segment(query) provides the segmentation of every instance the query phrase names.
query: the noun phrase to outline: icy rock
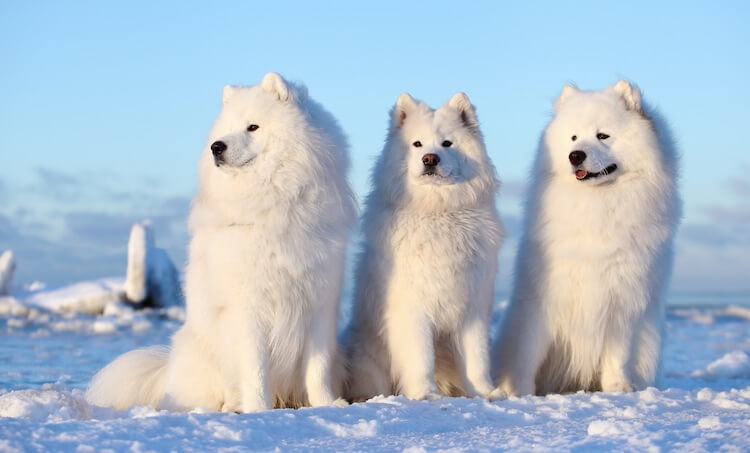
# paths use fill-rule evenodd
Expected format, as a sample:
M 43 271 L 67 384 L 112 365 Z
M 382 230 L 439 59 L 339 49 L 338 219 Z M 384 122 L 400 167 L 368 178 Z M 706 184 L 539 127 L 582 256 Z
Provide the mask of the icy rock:
M 692 373 L 692 377 L 700 377 L 709 379 L 726 378 L 732 379 L 743 378 L 750 378 L 750 357 L 745 351 L 737 350 L 728 353 L 708 365 L 705 370 L 697 370 Z
M 131 230 L 128 245 L 128 257 L 125 286 L 125 294 L 127 299 L 134 303 L 141 303 L 145 301 L 147 297 L 148 252 L 154 245 L 151 224 L 147 222 L 133 224 Z
M 128 301 L 137 305 L 163 307 L 181 304 L 183 300 L 180 278 L 177 270 L 165 250 L 155 246 L 155 241 L 151 222 L 147 220 L 133 225 L 128 245 L 128 260 L 125 287 L 125 296 Z
M 25 316 L 29 313 L 29 309 L 23 304 L 19 301 L 13 297 L 7 296 L 0 296 L 0 316 Z
M 11 292 L 14 274 L 16 265 L 12 251 L 6 249 L 0 256 L 0 296 L 5 295 L 9 295 Z
M 76 283 L 58 289 L 36 292 L 26 298 L 25 303 L 30 306 L 37 307 L 56 312 L 80 312 L 92 314 L 101 314 L 107 305 L 119 301 L 122 297 L 122 278 L 105 278 L 96 280 Z

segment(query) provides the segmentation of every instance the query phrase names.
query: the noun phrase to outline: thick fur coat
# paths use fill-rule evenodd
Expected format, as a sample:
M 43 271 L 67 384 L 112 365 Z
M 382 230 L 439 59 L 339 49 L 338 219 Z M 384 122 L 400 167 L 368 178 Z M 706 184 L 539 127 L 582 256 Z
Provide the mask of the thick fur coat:
M 336 330 L 346 242 L 356 217 L 354 198 L 345 178 L 349 166 L 347 142 L 335 119 L 307 95 L 306 88 L 289 83 L 276 73 L 268 73 L 259 86 L 224 88 L 223 108 L 213 128 L 199 164 L 200 185 L 189 219 L 191 238 L 186 276 L 187 321 L 173 337 L 171 350 L 163 347 L 127 352 L 96 375 L 87 394 L 91 403 L 118 408 L 143 405 L 179 410 L 198 408 L 247 413 L 277 407 L 332 405 L 340 395 L 342 374 L 337 353 Z
M 495 204 L 497 184 L 494 168 L 487 154 L 474 107 L 464 93 L 458 93 L 437 111 L 405 94 L 400 95 L 393 109 L 385 147 L 372 173 L 373 188 L 367 199 L 363 222 L 363 245 L 355 273 L 355 303 L 351 324 L 344 335 L 350 371 L 345 393 L 350 400 L 361 401 L 377 395 L 402 394 L 411 399 L 438 398 L 441 394 L 495 397 L 489 373 L 489 325 L 497 266 L 497 255 L 503 234 Z
M 629 391 L 654 385 L 658 374 L 662 344 L 665 295 L 671 270 L 673 237 L 681 216 L 681 205 L 676 188 L 677 157 L 668 128 L 656 113 L 642 104 L 640 89 L 623 80 L 602 91 L 585 92 L 567 85 L 556 103 L 556 113 L 544 132 L 530 177 L 524 234 L 519 247 L 513 291 L 501 334 L 492 351 L 497 366 L 493 374 L 500 388 L 512 395 L 586 390 Z

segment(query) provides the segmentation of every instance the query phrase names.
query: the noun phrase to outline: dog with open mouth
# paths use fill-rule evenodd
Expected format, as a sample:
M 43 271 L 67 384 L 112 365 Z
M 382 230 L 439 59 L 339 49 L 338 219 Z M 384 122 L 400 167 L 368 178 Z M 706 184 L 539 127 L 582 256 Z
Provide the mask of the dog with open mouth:
M 668 127 L 658 114 L 642 102 L 640 89 L 622 80 L 603 91 L 584 91 L 566 85 L 556 103 L 556 112 L 542 136 L 530 179 L 523 234 L 517 257 L 514 287 L 502 330 L 493 349 L 495 383 L 510 395 L 538 394 L 579 391 L 632 391 L 656 384 L 662 346 L 665 294 L 671 270 L 673 238 L 681 216 L 681 204 L 677 190 L 677 156 Z
M 442 107 L 434 109 L 404 93 L 399 97 L 392 111 L 389 132 L 384 149 L 372 173 L 373 188 L 367 198 L 363 222 L 363 243 L 355 273 L 356 283 L 352 321 L 344 337 L 349 368 L 345 394 L 351 401 L 362 401 L 378 395 L 402 394 L 410 399 L 435 399 L 442 395 L 502 398 L 504 394 L 494 389 L 490 376 L 489 331 L 498 253 L 503 234 L 495 202 L 498 183 L 481 134 L 475 108 L 464 93 L 457 93 Z

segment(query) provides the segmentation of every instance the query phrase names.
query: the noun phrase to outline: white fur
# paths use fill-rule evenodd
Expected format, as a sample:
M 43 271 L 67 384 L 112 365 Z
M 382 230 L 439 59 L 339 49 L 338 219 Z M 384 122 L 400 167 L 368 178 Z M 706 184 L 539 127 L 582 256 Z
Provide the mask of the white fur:
M 492 351 L 496 366 L 493 374 L 500 388 L 513 395 L 583 390 L 628 391 L 656 384 L 660 360 L 665 292 L 671 270 L 673 237 L 682 213 L 676 186 L 677 158 L 669 131 L 656 113 L 642 106 L 639 88 L 622 81 L 603 91 L 584 92 L 567 85 L 556 103 L 556 113 L 543 134 L 529 182 L 530 194 L 526 209 L 525 231 L 518 252 L 514 290 L 501 334 Z M 578 181 L 568 157 L 573 150 L 582 150 L 588 155 L 581 168 L 593 173 L 616 163 L 617 171 L 594 179 Z M 611 137 L 597 140 L 597 133 L 605 133 Z
M 191 239 L 186 277 L 187 318 L 184 326 L 173 336 L 171 353 L 156 355 L 151 350 L 129 352 L 101 371 L 94 379 L 87 395 L 93 403 L 121 408 L 143 403 L 179 411 L 198 407 L 213 410 L 248 412 L 280 407 L 332 405 L 340 394 L 336 332 L 346 241 L 356 216 L 354 199 L 345 178 L 348 167 L 348 145 L 335 119 L 307 95 L 305 88 L 287 82 L 277 74 L 269 73 L 257 87 L 225 87 L 223 108 L 213 128 L 199 165 L 200 185 L 190 216 Z M 218 167 L 209 147 L 219 140 L 228 144 L 224 162 Z M 246 130 L 251 123 L 260 126 L 255 132 Z M 149 377 L 137 388 L 143 373 Z
M 356 272 L 355 304 L 352 322 L 345 336 L 350 373 L 345 392 L 350 400 L 364 400 L 379 394 L 400 393 L 411 399 L 438 398 L 440 394 L 496 397 L 490 377 L 488 331 L 502 230 L 495 204 L 497 185 L 494 168 L 486 152 L 474 108 L 464 93 L 458 93 L 437 111 L 405 94 L 401 95 L 391 113 L 391 125 L 383 152 L 372 173 L 374 187 L 367 199 L 363 222 L 364 242 Z M 440 159 L 435 175 L 425 175 L 422 158 L 425 153 L 436 153 Z M 441 145 L 446 139 L 453 143 L 449 148 Z M 420 141 L 423 147 L 414 147 L 414 141 Z

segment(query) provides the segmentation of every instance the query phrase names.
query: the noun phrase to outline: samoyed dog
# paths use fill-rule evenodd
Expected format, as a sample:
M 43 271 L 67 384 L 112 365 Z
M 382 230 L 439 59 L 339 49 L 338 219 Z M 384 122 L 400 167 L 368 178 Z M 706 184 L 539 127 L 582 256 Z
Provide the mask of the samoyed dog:
M 383 152 L 372 173 L 373 188 L 367 199 L 363 222 L 363 246 L 355 273 L 355 304 L 351 323 L 344 335 L 350 371 L 345 393 L 349 400 L 360 401 L 378 395 L 402 394 L 411 399 L 434 399 L 444 395 L 462 395 L 498 398 L 501 394 L 493 389 L 489 363 L 489 325 L 497 263 L 497 255 L 503 234 L 495 204 L 497 182 L 494 168 L 487 154 L 474 107 L 464 93 L 458 93 L 436 111 L 405 93 L 399 97 L 391 113 L 390 128 Z
M 658 115 L 642 103 L 640 89 L 624 80 L 602 91 L 582 91 L 566 85 L 556 103 L 556 112 L 541 138 L 538 154 L 531 173 L 524 233 L 517 257 L 515 283 L 502 331 L 492 351 L 496 366 L 494 373 L 500 388 L 511 395 L 538 394 L 578 391 L 632 391 L 654 385 L 658 373 L 663 333 L 664 299 L 671 270 L 673 237 L 681 216 L 681 205 L 676 188 L 677 157 L 669 131 Z
M 336 328 L 347 238 L 356 218 L 355 200 L 345 178 L 348 167 L 348 144 L 335 119 L 316 102 L 309 98 L 305 87 L 287 82 L 277 73 L 268 73 L 257 87 L 224 87 L 223 106 L 199 163 L 200 186 L 189 219 L 191 238 L 186 276 L 186 322 L 173 337 L 171 350 L 163 347 L 132 351 L 118 358 L 95 376 L 86 396 L 93 404 L 121 409 L 140 404 L 175 410 L 198 408 L 249 413 L 275 407 L 319 406 L 337 403 L 342 379 L 337 351 Z

